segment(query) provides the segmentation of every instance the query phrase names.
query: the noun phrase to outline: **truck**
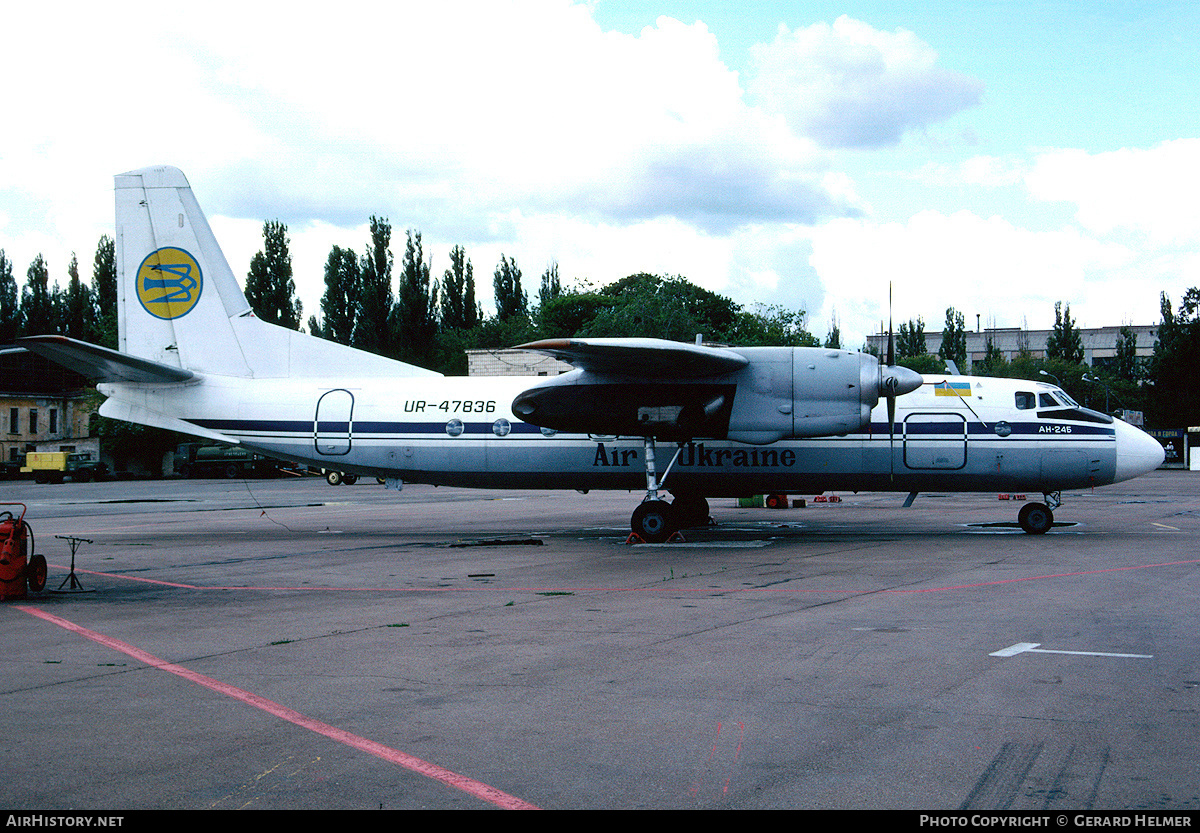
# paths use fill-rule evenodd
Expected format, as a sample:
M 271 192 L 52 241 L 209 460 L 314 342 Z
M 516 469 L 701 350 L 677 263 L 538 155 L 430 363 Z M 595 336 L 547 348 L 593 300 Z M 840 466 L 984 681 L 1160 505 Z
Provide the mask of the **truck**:
M 102 462 L 93 460 L 90 452 L 27 452 L 26 463 L 21 469 L 21 474 L 31 474 L 36 483 L 61 483 L 68 477 L 75 482 L 86 482 L 105 478 L 108 473 L 108 466 Z
M 261 476 L 272 473 L 275 465 L 268 459 L 240 447 L 221 445 L 205 445 L 197 443 L 186 443 L 178 445 L 174 457 L 174 470 L 180 476 L 186 478 L 221 477 L 231 479 Z

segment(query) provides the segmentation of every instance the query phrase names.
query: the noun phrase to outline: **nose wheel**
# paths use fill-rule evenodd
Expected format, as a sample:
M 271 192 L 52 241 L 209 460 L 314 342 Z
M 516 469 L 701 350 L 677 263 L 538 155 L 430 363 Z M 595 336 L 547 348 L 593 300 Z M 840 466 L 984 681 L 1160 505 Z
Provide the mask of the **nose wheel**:
M 1059 493 L 1046 493 L 1045 498 L 1047 503 L 1029 503 L 1024 505 L 1018 515 L 1018 522 L 1023 531 L 1029 534 L 1044 534 L 1054 526 L 1053 509 L 1062 504 Z

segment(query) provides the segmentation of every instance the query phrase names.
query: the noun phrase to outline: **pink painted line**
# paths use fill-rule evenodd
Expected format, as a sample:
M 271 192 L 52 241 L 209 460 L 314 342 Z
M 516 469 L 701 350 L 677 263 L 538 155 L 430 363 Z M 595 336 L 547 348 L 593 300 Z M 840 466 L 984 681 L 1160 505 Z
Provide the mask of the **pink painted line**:
M 17 609 L 127 655 L 151 667 L 172 673 L 194 683 L 252 706 L 296 725 L 467 793 L 504 809 L 540 809 L 534 805 L 485 784 L 410 755 L 329 725 L 259 696 L 158 658 L 129 644 L 83 627 L 34 607 L 18 605 Z

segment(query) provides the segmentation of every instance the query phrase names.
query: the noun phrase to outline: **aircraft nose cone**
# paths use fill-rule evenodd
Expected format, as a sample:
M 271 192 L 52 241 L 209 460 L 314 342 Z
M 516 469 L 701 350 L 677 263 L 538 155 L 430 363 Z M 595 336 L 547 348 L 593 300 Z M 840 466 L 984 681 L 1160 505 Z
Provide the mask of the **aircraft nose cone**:
M 896 365 L 883 367 L 880 385 L 880 396 L 902 395 L 919 389 L 923 383 L 922 375 L 908 368 Z
M 1165 460 L 1165 451 L 1159 442 L 1141 430 L 1120 420 L 1113 420 L 1116 431 L 1116 463 L 1114 482 L 1128 480 L 1157 469 Z

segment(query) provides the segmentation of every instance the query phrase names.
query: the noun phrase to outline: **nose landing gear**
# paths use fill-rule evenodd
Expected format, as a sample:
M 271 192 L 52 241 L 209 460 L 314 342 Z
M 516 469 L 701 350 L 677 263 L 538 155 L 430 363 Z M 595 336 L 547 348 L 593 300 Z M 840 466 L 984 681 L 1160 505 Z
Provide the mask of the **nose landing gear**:
M 1018 523 L 1027 534 L 1045 534 L 1054 525 L 1053 510 L 1061 505 L 1061 494 L 1058 492 L 1044 493 L 1045 503 L 1029 503 L 1024 505 L 1018 515 Z

